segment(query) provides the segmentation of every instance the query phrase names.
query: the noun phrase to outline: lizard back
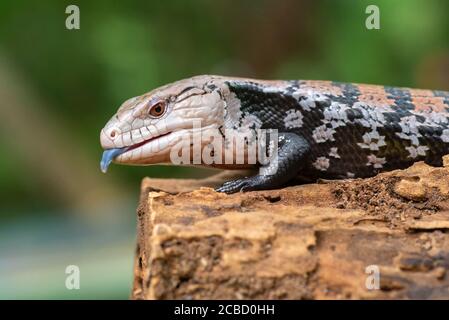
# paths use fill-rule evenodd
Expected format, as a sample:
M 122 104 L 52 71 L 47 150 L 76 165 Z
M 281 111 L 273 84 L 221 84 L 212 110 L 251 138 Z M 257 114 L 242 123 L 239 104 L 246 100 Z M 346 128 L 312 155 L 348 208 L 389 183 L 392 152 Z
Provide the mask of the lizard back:
M 237 116 L 234 109 L 234 127 L 264 128 L 275 129 L 281 132 L 296 132 L 307 140 L 310 145 L 310 151 L 306 159 L 308 167 L 300 175 L 309 177 L 336 178 L 373 176 L 379 172 L 408 167 L 416 161 L 423 161 L 434 166 L 442 166 L 441 157 L 449 152 L 449 92 L 325 81 L 281 81 L 273 82 L 240 79 L 227 81 L 230 91 L 239 102 Z

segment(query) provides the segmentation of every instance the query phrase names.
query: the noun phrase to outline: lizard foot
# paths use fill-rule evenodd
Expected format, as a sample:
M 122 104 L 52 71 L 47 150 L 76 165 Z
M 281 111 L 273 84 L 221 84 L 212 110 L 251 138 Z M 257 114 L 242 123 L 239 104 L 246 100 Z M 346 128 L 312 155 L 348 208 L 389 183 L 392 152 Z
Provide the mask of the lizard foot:
M 254 178 L 256 177 L 250 177 L 248 178 L 244 178 L 225 182 L 223 185 L 215 189 L 215 191 L 230 194 L 243 191 L 250 191 L 257 190 L 257 184 Z
M 241 191 L 267 190 L 281 187 L 298 174 L 303 166 L 305 157 L 309 149 L 308 143 L 300 136 L 293 133 L 280 133 L 278 139 L 278 149 L 273 161 L 261 166 L 259 170 L 262 174 L 226 182 L 220 187 L 215 190 L 229 194 Z

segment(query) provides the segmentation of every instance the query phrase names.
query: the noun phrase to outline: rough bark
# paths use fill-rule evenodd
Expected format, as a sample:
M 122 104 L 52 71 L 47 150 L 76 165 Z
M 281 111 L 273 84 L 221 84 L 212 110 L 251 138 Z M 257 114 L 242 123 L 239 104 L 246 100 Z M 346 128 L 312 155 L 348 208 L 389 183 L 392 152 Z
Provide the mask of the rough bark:
M 449 276 L 445 275 L 449 264 L 449 167 L 435 168 L 422 163 L 417 163 L 410 168 L 381 174 L 372 178 L 327 182 L 289 187 L 283 189 L 227 195 L 214 192 L 211 188 L 228 178 L 221 175 L 205 180 L 178 180 L 144 179 L 138 213 L 138 240 L 135 267 L 135 277 L 132 298 L 137 299 L 376 299 L 449 299 Z M 375 277 L 368 272 L 379 268 L 379 288 L 375 290 Z

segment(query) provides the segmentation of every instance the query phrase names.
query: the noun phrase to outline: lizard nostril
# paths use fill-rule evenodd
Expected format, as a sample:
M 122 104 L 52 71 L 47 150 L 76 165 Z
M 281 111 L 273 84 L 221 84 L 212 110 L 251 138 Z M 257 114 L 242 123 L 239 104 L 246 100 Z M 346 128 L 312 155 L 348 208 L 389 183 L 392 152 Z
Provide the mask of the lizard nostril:
M 108 134 L 109 136 L 112 140 L 116 138 L 117 138 L 117 137 L 119 134 L 120 133 L 118 129 L 114 128 L 110 130 Z

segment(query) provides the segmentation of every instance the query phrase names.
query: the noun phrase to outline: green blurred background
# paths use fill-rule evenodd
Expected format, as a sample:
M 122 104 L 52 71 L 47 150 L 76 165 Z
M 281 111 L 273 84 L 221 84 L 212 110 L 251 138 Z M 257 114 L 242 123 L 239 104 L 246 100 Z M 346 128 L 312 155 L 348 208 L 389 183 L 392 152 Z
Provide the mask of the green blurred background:
M 445 0 L 369 0 L 311 1 L 289 0 L 231 1 L 227 0 L 201 1 L 16 1 L 2 0 L 0 7 L 0 299 L 22 298 L 33 299 L 128 298 L 131 290 L 136 218 L 135 213 L 141 177 L 190 177 L 205 174 L 199 170 L 173 167 L 111 167 L 106 176 L 99 171 L 101 151 L 98 132 L 123 101 L 166 83 L 197 74 L 219 74 L 262 78 L 317 79 L 380 84 L 449 90 L 449 2 Z M 67 290 L 65 268 L 72 264 L 81 267 L 81 290 Z M 71 3 L 80 7 L 81 30 L 67 30 L 65 9 Z M 380 30 L 367 30 L 365 7 L 375 3 L 380 9 Z

